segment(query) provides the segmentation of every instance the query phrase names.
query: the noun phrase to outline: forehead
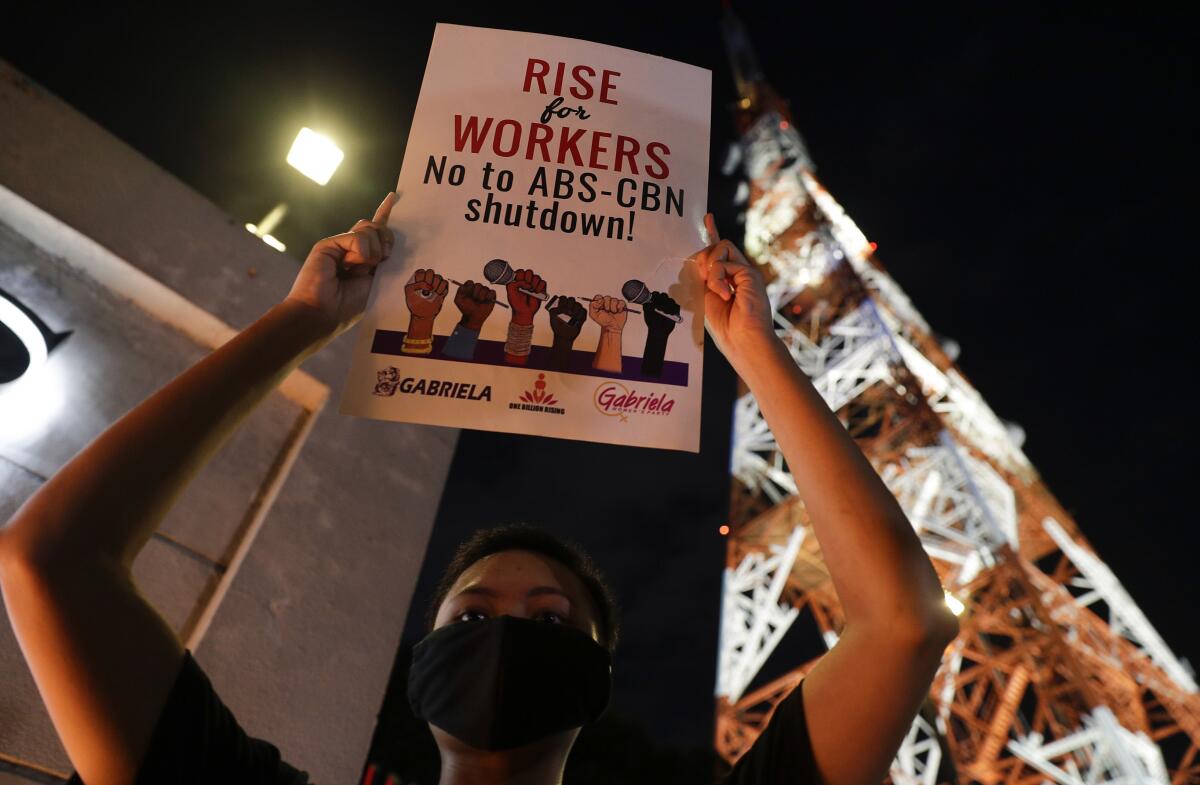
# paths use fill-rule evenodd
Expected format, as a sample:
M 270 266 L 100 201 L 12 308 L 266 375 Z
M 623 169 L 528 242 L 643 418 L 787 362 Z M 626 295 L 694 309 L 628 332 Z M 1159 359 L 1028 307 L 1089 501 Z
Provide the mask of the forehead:
M 478 585 L 499 589 L 511 588 L 516 590 L 536 586 L 550 586 L 561 590 L 577 602 L 584 602 L 586 598 L 582 583 L 572 571 L 556 560 L 540 553 L 523 550 L 506 550 L 485 557 L 475 562 L 460 575 L 447 594 L 447 598 L 452 598 L 465 588 Z

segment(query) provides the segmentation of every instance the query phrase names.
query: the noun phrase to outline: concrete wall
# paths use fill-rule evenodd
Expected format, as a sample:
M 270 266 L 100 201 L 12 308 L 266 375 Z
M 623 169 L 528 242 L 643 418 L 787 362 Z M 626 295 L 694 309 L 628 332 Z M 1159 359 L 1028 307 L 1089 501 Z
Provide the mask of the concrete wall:
M 354 782 L 363 762 L 457 436 L 457 431 L 346 418 L 332 404 L 320 417 L 198 649 L 197 658 L 247 730 L 279 744 L 286 758 L 321 782 Z M 285 295 L 296 270 L 296 262 L 267 248 L 206 200 L 0 60 L 0 184 L 235 328 L 244 327 Z M 87 377 L 113 404 L 65 428 L 59 436 L 0 462 L 0 512 L 10 511 L 70 455 L 69 443 L 90 438 L 137 397 L 167 381 L 200 350 L 182 343 L 172 352 L 158 350 L 176 340 L 144 314 L 126 313 L 120 330 L 111 303 L 56 314 L 54 327 L 88 330 L 77 345 L 92 342 L 123 361 L 119 367 L 101 367 Z M 271 402 L 256 418 L 226 461 L 191 491 L 180 524 L 202 555 L 219 567 L 223 538 L 207 539 L 235 514 L 223 509 L 244 502 L 247 473 L 261 470 L 264 459 L 252 445 L 275 443 L 288 422 L 286 403 Z M 23 664 L 0 639 L 0 760 L 24 759 L 55 772 L 65 760 L 43 716 L 15 716 L 4 707 L 38 705 Z M 22 239 L 9 231 L 0 269 L 10 284 L 41 292 L 43 303 L 81 302 L 89 288 L 81 283 L 54 288 L 52 264 L 15 251 Z M 179 571 L 166 566 L 180 555 L 163 544 L 163 555 L 138 566 L 150 596 L 158 597 L 178 627 L 193 610 Z M 308 362 L 304 369 L 339 394 L 346 369 L 351 336 L 347 335 Z M 189 566 L 198 581 L 212 581 L 203 560 Z M 130 345 L 127 331 L 144 331 L 148 345 Z

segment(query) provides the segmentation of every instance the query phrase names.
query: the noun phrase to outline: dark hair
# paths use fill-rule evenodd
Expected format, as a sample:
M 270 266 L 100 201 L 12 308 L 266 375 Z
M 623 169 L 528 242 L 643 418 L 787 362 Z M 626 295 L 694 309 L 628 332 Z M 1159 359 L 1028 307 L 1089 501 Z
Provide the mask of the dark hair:
M 499 552 L 511 550 L 524 550 L 536 552 L 558 561 L 578 577 L 587 591 L 597 612 L 600 641 L 611 653 L 615 651 L 618 638 L 618 612 L 615 599 L 601 572 L 586 552 L 575 543 L 558 537 L 539 527 L 528 523 L 514 523 L 479 530 L 459 545 L 441 577 L 426 613 L 427 630 L 433 629 L 438 611 L 454 583 L 471 565 L 483 558 Z

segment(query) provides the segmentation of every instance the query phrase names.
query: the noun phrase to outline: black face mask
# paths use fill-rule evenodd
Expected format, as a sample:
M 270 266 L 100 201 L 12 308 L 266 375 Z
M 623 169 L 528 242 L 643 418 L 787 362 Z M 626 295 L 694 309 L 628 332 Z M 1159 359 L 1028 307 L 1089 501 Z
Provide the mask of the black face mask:
M 564 730 L 585 725 L 599 717 L 608 704 L 611 691 L 611 659 L 607 650 L 584 632 L 565 625 L 508 616 L 452 623 L 432 632 L 414 647 L 408 682 L 408 696 L 413 713 L 473 747 L 494 751 L 515 748 Z

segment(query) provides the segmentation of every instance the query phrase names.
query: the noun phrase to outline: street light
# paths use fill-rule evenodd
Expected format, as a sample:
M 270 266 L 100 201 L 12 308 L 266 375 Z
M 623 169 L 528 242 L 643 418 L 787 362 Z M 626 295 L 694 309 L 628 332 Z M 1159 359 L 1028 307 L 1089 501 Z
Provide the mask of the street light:
M 945 598 L 945 603 L 947 606 L 955 616 L 961 616 L 965 609 L 965 604 L 958 598 L 948 592 L 944 592 Z
M 323 186 L 327 183 L 343 159 L 344 154 L 331 139 L 304 126 L 299 132 L 287 157 L 287 162 L 306 176 Z
M 291 147 L 286 159 L 287 163 L 321 186 L 326 185 L 344 158 L 344 153 L 331 139 L 305 126 L 299 132 Z M 246 223 L 247 230 L 281 253 L 286 250 L 286 246 L 271 234 L 286 214 L 288 209 L 286 203 L 281 202 L 274 207 L 259 223 Z

